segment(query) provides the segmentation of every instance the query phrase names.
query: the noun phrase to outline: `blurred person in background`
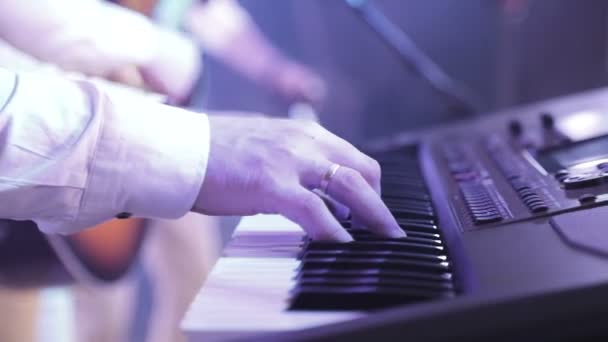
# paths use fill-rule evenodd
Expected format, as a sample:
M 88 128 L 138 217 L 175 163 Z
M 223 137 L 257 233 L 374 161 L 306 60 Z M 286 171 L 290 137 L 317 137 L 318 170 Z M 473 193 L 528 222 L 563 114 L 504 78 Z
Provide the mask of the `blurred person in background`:
M 146 18 L 113 5 L 91 0 L 62 0 L 58 1 L 5 1 L 1 6 L 0 38 L 11 44 L 3 44 L 0 56 L 0 65 L 13 69 L 57 73 L 71 72 L 72 77 L 99 77 L 166 94 L 172 103 L 186 104 L 202 69 L 198 47 L 186 36 L 152 24 Z M 146 224 L 149 232 L 143 251 L 141 264 L 136 267 L 136 274 L 111 285 L 78 284 L 74 287 L 78 335 L 78 340 L 95 341 L 145 340 L 152 341 L 175 341 L 181 338 L 178 329 L 179 321 L 218 254 L 219 246 L 215 220 L 196 214 L 191 214 L 177 221 L 148 220 Z M 208 3 L 195 3 L 185 12 L 186 26 L 200 46 L 261 85 L 269 87 L 290 101 L 321 102 L 324 94 L 324 82 L 313 72 L 283 55 L 263 37 L 251 19 L 233 0 L 215 0 Z M 30 299 L 24 314 L 35 309 L 35 293 L 30 291 L 26 296 Z M 108 84 L 109 91 L 123 92 L 124 88 Z M 143 1 L 139 6 L 145 13 L 152 3 Z M 16 298 L 17 292 L 10 291 L 6 298 Z M 18 22 L 20 30 L 13 29 Z M 130 6 L 138 5 L 131 0 Z
M 241 74 L 251 79 L 257 84 L 268 87 L 285 100 L 292 102 L 304 102 L 319 106 L 326 95 L 326 86 L 322 78 L 311 69 L 289 58 L 271 44 L 269 40 L 262 34 L 252 19 L 236 0 L 213 0 L 206 2 L 194 2 L 183 18 L 185 27 L 201 45 L 206 53 L 214 56 Z

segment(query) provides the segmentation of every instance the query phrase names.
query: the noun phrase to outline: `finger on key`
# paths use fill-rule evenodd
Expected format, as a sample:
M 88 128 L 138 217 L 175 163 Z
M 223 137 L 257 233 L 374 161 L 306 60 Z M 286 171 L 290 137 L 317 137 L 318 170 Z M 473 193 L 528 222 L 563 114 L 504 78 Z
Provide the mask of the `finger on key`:
M 353 239 L 334 217 L 325 204 L 319 197 L 310 190 L 300 187 L 283 195 L 280 202 L 279 213 L 298 224 L 302 227 L 313 240 L 347 242 L 353 241 Z
M 311 191 L 313 191 L 316 195 L 320 197 L 337 220 L 342 221 L 347 220 L 350 216 L 350 209 L 344 205 L 338 202 L 329 196 L 319 189 L 315 189 Z
M 332 150 L 328 155 L 328 159 L 343 166 L 345 166 L 355 170 L 361 174 L 361 175 L 374 190 L 380 195 L 381 191 L 381 170 L 378 162 L 357 149 L 353 145 L 336 136 L 333 140 L 337 147 Z
M 379 194 L 381 190 L 380 184 L 381 172 L 380 167 L 377 161 L 360 151 L 349 142 L 335 135 L 319 125 L 312 127 L 316 134 L 314 135 L 322 138 L 317 141 L 322 144 L 327 152 L 324 154 L 328 159 L 343 166 L 351 168 L 359 172 L 372 188 Z
M 327 188 L 327 194 L 339 202 L 350 208 L 353 219 L 359 221 L 368 229 L 378 234 L 389 237 L 398 238 L 406 236 L 405 232 L 401 229 L 387 207 L 382 201 L 380 197 L 364 179 L 361 174 L 354 170 L 347 167 L 340 167 L 331 180 Z

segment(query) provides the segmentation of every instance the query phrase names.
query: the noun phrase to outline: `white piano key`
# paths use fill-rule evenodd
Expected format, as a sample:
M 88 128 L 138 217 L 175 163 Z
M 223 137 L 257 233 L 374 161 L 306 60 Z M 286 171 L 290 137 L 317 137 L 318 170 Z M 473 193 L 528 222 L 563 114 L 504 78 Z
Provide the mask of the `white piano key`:
M 280 215 L 255 215 L 251 216 L 243 217 L 237 227 L 237 231 L 240 233 L 249 232 L 298 232 L 302 232 L 301 228 L 294 222 Z
M 324 312 L 288 311 L 289 292 L 294 285 L 293 277 L 299 262 L 296 258 L 303 233 L 295 223 L 277 215 L 256 215 L 242 220 L 237 227 L 233 240 L 210 274 L 205 284 L 193 302 L 182 323 L 182 328 L 191 341 L 211 341 L 251 334 L 294 330 L 352 319 L 363 314 L 355 312 Z M 283 239 L 277 242 L 277 232 Z

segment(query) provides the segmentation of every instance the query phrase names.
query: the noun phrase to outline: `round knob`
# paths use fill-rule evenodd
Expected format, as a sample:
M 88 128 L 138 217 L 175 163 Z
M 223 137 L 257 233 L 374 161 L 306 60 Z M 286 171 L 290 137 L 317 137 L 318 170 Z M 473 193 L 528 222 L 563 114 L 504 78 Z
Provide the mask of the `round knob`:
M 547 112 L 544 112 L 540 114 L 540 118 L 542 126 L 545 129 L 553 129 L 554 127 L 554 119 L 552 115 L 551 114 Z
M 515 120 L 511 120 L 513 121 L 510 121 L 508 127 L 509 131 L 512 136 L 517 137 L 521 136 L 523 131 L 523 127 L 520 121 Z

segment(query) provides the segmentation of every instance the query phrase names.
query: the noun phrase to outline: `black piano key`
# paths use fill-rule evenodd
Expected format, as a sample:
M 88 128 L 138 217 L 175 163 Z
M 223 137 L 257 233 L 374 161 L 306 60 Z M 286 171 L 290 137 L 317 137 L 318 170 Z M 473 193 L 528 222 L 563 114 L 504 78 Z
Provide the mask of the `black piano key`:
M 385 250 L 390 251 L 413 252 L 417 252 L 436 255 L 444 255 L 444 250 L 443 246 L 440 246 L 403 241 L 355 241 L 347 243 L 322 242 L 320 241 L 310 241 L 305 247 L 305 251 L 336 250 L 366 251 L 372 251 L 377 250 L 381 251 Z
M 416 202 L 430 204 L 430 200 L 428 196 L 430 196 L 426 192 L 416 191 L 401 191 L 397 189 L 383 191 L 381 196 L 385 203 L 389 203 L 392 201 L 397 200 L 408 201 L 415 205 Z
M 434 210 L 430 204 L 426 202 L 420 201 L 411 201 L 406 200 L 402 201 L 388 200 L 384 200 L 385 205 L 390 209 L 414 210 L 418 210 L 425 211 L 430 213 L 434 213 Z
M 292 309 L 356 310 L 368 310 L 408 303 L 413 303 L 425 300 L 453 297 L 455 293 L 447 291 L 439 294 L 435 291 L 416 289 L 403 290 L 391 288 L 385 288 L 381 286 L 358 286 L 335 288 L 330 289 L 321 287 L 309 286 L 305 286 L 298 289 L 293 295 L 291 305 Z
M 353 233 L 352 231 L 348 231 L 350 235 L 354 238 L 355 241 L 371 241 L 376 242 L 389 241 L 393 241 L 397 242 L 402 241 L 406 241 L 416 243 L 432 245 L 438 246 L 442 246 L 442 241 L 439 239 L 432 239 L 425 237 L 417 237 L 409 234 L 406 238 L 386 238 L 371 234 L 365 234 Z
M 387 173 L 403 173 L 411 175 L 420 174 L 419 164 L 415 158 L 410 160 L 403 158 L 392 158 L 389 160 L 379 160 L 379 163 L 383 171 Z
M 387 165 L 386 163 L 383 165 L 381 165 L 381 173 L 382 179 L 398 178 L 401 179 L 409 179 L 414 181 L 418 181 L 424 184 L 424 178 L 421 172 L 416 168 L 405 168 L 399 169 L 399 165 Z M 403 165 L 400 166 L 403 167 Z
M 369 285 L 376 286 L 383 285 L 402 288 L 422 288 L 439 291 L 454 290 L 454 285 L 450 282 L 441 282 L 407 278 L 387 278 L 371 276 L 353 277 L 318 276 L 316 277 L 310 277 L 302 278 L 299 283 L 304 286 L 308 286 L 312 285 L 319 286 L 344 286 Z
M 437 232 L 429 233 L 425 232 L 413 231 L 405 230 L 409 237 L 415 237 L 429 239 L 433 240 L 442 238 L 441 237 L 441 235 Z
M 415 161 L 406 161 L 402 162 L 380 162 L 381 169 L 383 175 L 400 175 L 405 177 L 409 177 L 423 179 L 422 173 Z
M 352 223 L 349 218 L 349 220 L 344 220 L 340 221 L 340 223 L 343 227 L 348 229 L 352 227 Z
M 441 235 L 437 232 L 433 233 L 417 232 L 411 231 L 407 231 L 408 237 L 424 239 L 428 240 L 437 241 L 441 239 Z M 359 236 L 362 237 L 369 236 L 374 237 L 378 236 L 376 234 L 366 229 L 354 228 L 345 228 L 355 238 Z
M 400 223 L 414 225 L 418 224 L 419 225 L 433 226 L 432 229 L 437 229 L 436 222 L 434 219 L 416 219 L 412 218 L 414 219 L 397 219 L 398 223 Z
M 389 208 L 390 212 L 397 218 L 414 218 L 431 219 L 435 218 L 435 216 L 433 212 L 428 211 L 408 209 L 396 208 Z
M 396 218 L 405 219 L 411 219 L 416 220 L 418 219 L 431 220 L 435 221 L 437 218 L 436 214 L 431 210 L 410 208 L 402 208 L 394 206 L 387 206 L 389 210 Z
M 391 177 L 395 176 L 400 177 L 405 177 L 422 181 L 424 179 L 422 174 L 417 167 L 411 167 L 403 163 L 381 163 L 381 173 L 382 177 Z
M 336 277 L 372 277 L 370 276 L 385 278 L 415 279 L 438 282 L 452 283 L 453 276 L 451 272 L 435 273 L 411 271 L 387 269 L 370 268 L 366 269 L 357 269 L 355 270 L 347 269 L 323 268 L 303 269 L 296 275 L 296 279 L 303 279 L 309 277 L 327 276 Z
M 396 175 L 389 176 L 383 175 L 380 181 L 382 189 L 395 188 L 402 189 L 406 191 L 411 191 L 413 190 L 421 192 L 428 193 L 428 187 L 425 185 L 424 180 L 416 178 L 409 177 L 405 177 Z
M 428 209 L 432 209 L 432 202 L 429 200 L 412 199 L 395 197 L 388 197 L 384 196 L 384 202 L 388 205 L 399 205 L 412 207 Z
M 301 286 L 293 290 L 293 294 L 299 294 L 303 292 L 310 292 L 323 293 L 339 295 L 345 293 L 358 294 L 362 294 L 366 293 L 387 295 L 406 296 L 426 298 L 451 297 L 454 295 L 454 291 L 449 289 L 441 290 L 417 288 L 398 288 L 393 286 L 380 284 L 381 285 L 359 285 L 327 286 L 319 286 L 313 285 Z M 358 300 L 355 298 L 351 298 L 351 300 Z
M 440 232 L 437 228 L 424 226 L 417 228 L 413 226 L 409 229 L 401 224 L 401 228 L 409 235 L 405 238 L 398 238 L 393 241 L 397 241 L 401 240 L 405 241 L 409 238 L 414 238 L 428 239 L 435 240 L 440 239 Z M 392 239 L 382 237 L 371 231 L 363 227 L 359 228 L 352 228 L 350 222 L 341 222 L 342 225 L 357 241 L 357 237 L 362 237 L 361 241 L 362 240 L 368 240 L 372 241 L 377 239 L 391 241 Z M 412 225 L 416 225 L 416 223 L 412 223 Z M 411 222 L 407 222 L 408 224 Z
M 400 212 L 404 216 L 403 219 L 413 219 L 436 220 L 437 216 L 434 209 L 412 206 L 401 206 L 388 203 L 385 203 L 390 212 Z M 409 211 L 411 214 L 407 215 Z
M 397 199 L 406 199 L 417 200 L 421 201 L 430 202 L 431 200 L 430 196 L 424 192 L 412 192 L 404 193 L 388 190 L 391 188 L 382 189 L 382 198 L 386 200 Z
M 369 268 L 392 269 L 412 270 L 438 273 L 442 273 L 450 270 L 449 262 L 431 262 L 415 260 L 394 260 L 389 258 L 375 257 L 350 258 L 342 257 L 326 257 L 324 258 L 307 258 L 302 261 L 299 267 L 302 270 L 314 268 L 328 268 L 351 269 L 365 269 Z
M 428 193 L 427 187 L 422 184 L 417 184 L 416 182 L 412 182 L 402 181 L 398 182 L 394 181 L 389 183 L 385 180 L 381 182 L 381 189 L 390 189 L 396 191 L 407 193 L 407 192 L 411 192 Z
M 326 250 L 322 251 L 308 251 L 304 253 L 302 259 L 307 260 L 311 258 L 322 258 L 333 257 L 350 258 L 348 257 L 357 258 L 363 258 L 372 257 L 370 258 L 380 257 L 388 259 L 401 260 L 422 260 L 430 262 L 442 262 L 447 261 L 447 257 L 444 255 L 434 255 L 422 253 L 387 251 L 361 251 L 339 250 Z
M 399 187 L 409 191 L 414 190 L 422 192 L 428 192 L 428 189 L 424 183 L 424 182 L 418 179 L 413 179 L 408 177 L 390 176 L 389 177 L 385 177 L 381 179 L 381 186 L 384 190 L 384 188 L 395 187 Z
M 397 221 L 400 226 L 406 233 L 410 231 L 417 232 L 435 233 L 439 232 L 438 227 L 434 223 L 428 222 L 421 222 L 408 219 L 402 219 L 398 218 Z

